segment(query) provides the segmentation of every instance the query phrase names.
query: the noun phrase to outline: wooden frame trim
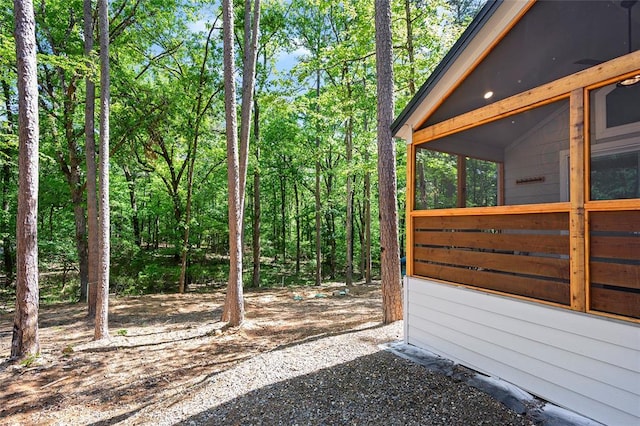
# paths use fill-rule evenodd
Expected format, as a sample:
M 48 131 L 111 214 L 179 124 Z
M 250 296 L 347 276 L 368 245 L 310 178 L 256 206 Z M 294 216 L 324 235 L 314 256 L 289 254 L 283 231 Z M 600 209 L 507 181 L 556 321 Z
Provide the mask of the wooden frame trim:
M 638 205 L 639 199 L 635 198 L 636 199 L 627 199 L 609 200 L 593 201 L 585 202 L 585 208 L 586 210 L 595 212 L 599 211 L 622 210 L 638 210 Z
M 498 171 L 497 186 L 498 184 L 497 191 L 497 206 L 505 206 L 505 175 L 504 162 L 498 162 Z
M 585 92 L 580 88 L 572 91 L 570 97 L 570 210 L 569 216 L 570 254 L 570 303 L 571 309 L 585 312 L 586 308 L 586 299 L 585 272 L 586 268 L 585 245 L 585 213 L 584 209 L 585 189 L 585 165 L 584 156 L 585 152 L 584 133 L 584 126 L 585 116 L 584 112 Z
M 463 209 L 454 208 L 446 209 L 420 210 L 411 211 L 411 217 L 455 216 L 486 215 L 517 214 L 540 213 L 568 213 L 570 210 L 570 203 L 566 202 L 561 202 L 557 203 L 518 205 L 494 206 L 490 207 L 470 207 Z
M 414 246 L 413 239 L 414 230 L 413 216 L 412 214 L 415 208 L 415 170 L 416 146 L 411 143 L 407 143 L 407 171 L 406 184 L 407 188 L 406 195 L 406 209 L 405 232 L 406 237 L 405 258 L 405 270 L 406 276 L 413 276 L 413 262 L 409 260 L 414 258 L 413 247 Z
M 457 158 L 457 208 L 466 208 L 467 192 L 466 179 L 467 175 L 466 170 L 466 157 L 463 155 L 458 155 Z
M 465 130 L 560 100 L 568 97 L 572 91 L 595 85 L 600 85 L 605 81 L 609 82 L 616 81 L 622 76 L 632 74 L 637 71 L 640 60 L 640 50 L 590 68 L 496 102 L 487 106 L 457 116 L 423 129 L 414 131 L 412 137 L 412 144 L 420 144 L 455 133 Z
M 625 323 L 633 323 L 640 324 L 640 319 L 636 318 L 619 315 L 591 309 L 586 309 L 586 313 L 599 316 L 617 320 L 621 321 Z

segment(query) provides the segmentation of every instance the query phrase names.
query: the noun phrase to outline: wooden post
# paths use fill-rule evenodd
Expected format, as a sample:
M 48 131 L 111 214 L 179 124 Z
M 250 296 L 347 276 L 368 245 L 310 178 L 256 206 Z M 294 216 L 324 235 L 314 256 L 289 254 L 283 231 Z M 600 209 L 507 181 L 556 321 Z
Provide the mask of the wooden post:
M 585 147 L 584 122 L 585 118 L 584 109 L 584 88 L 572 90 L 570 97 L 570 222 L 570 267 L 571 271 L 570 280 L 571 309 L 586 312 L 586 288 L 585 225 L 584 203 L 585 199 Z
M 467 190 L 466 179 L 466 157 L 463 155 L 458 155 L 457 158 L 457 208 L 466 208 L 466 194 Z
M 414 226 L 412 213 L 415 207 L 415 172 L 416 146 L 409 141 L 407 147 L 407 152 L 406 203 L 406 223 L 405 227 L 406 237 L 406 244 L 405 257 L 406 263 L 405 268 L 406 276 L 411 276 L 413 273 L 413 261 L 414 257 L 413 252 L 413 246 Z
M 504 163 L 500 161 L 497 168 L 497 206 L 501 206 L 505 205 L 505 196 Z

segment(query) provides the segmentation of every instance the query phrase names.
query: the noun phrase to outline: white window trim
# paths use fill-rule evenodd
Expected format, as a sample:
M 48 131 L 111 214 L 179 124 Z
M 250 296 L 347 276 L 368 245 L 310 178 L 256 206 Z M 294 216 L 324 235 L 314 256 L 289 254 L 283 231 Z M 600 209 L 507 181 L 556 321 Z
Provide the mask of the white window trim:
M 606 96 L 614 90 L 617 86 L 615 84 L 601 88 L 595 93 L 595 127 L 596 139 L 600 139 L 624 135 L 640 131 L 640 121 L 612 127 L 607 127 L 606 120 L 607 116 L 606 105 Z
M 592 144 L 591 149 L 591 157 L 598 157 L 607 155 L 611 155 L 636 151 L 640 151 L 640 136 L 635 137 L 630 137 L 605 143 Z M 569 149 L 565 150 L 561 150 L 559 154 L 560 174 L 560 201 L 565 202 L 569 202 L 569 176 L 570 172 L 569 157 Z

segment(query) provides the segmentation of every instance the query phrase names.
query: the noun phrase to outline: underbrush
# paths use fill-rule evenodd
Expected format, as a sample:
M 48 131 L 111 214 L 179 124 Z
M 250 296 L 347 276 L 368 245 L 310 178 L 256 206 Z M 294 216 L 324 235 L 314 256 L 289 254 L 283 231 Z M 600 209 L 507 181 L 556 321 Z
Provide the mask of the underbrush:
M 177 293 L 180 279 L 180 260 L 173 247 L 154 250 L 145 250 L 134 245 L 113 247 L 112 251 L 110 283 L 111 292 L 121 296 L 152 294 Z M 300 286 L 311 286 L 315 284 L 315 263 L 308 260 L 300 262 L 300 270 L 297 274 L 295 261 L 289 260 L 285 262 L 270 258 L 262 258 L 260 272 L 260 283 L 255 287 L 252 282 L 253 266 L 246 257 L 243 276 L 245 288 L 259 287 L 264 288 Z M 201 249 L 192 249 L 187 270 L 189 292 L 205 293 L 226 287 L 229 273 L 229 260 L 227 256 L 215 255 Z M 41 264 L 40 284 L 40 300 L 42 304 L 77 302 L 80 298 L 80 288 L 77 267 L 69 262 Z M 15 303 L 15 287 L 8 285 L 0 285 L 0 312 L 12 311 Z

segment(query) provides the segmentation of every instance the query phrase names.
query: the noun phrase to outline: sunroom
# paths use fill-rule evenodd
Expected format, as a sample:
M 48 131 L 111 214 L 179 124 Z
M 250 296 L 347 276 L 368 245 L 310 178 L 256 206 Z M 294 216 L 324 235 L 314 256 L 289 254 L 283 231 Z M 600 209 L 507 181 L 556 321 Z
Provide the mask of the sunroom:
M 640 50 L 640 3 L 617 1 L 521 1 L 489 2 L 393 125 L 394 133 L 408 142 L 407 278 L 405 288 L 405 338 L 408 343 L 434 351 L 483 372 L 511 381 L 535 394 L 606 424 L 640 424 Z

